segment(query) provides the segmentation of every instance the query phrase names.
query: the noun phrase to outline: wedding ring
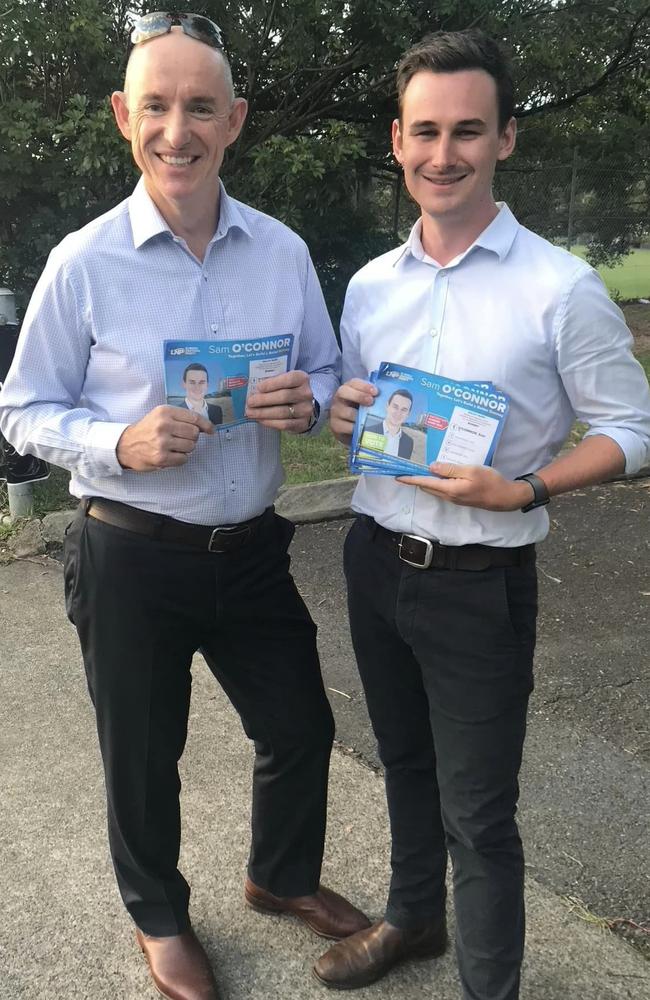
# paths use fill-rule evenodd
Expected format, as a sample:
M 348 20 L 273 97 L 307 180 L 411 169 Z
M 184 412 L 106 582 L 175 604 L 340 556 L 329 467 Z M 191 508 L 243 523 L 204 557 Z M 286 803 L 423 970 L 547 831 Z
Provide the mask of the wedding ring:
M 295 412 L 294 407 L 292 404 L 288 404 L 289 415 L 290 419 L 294 419 L 295 417 Z

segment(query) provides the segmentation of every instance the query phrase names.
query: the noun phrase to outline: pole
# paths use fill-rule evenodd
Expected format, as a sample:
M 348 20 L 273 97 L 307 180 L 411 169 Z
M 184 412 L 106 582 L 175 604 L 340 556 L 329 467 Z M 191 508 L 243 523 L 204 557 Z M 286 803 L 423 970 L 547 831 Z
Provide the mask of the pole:
M 574 147 L 574 151 L 570 194 L 569 211 L 567 233 L 567 250 L 570 251 L 573 244 L 573 231 L 574 221 L 575 199 L 577 183 L 578 155 L 577 147 Z
M 33 494 L 32 483 L 21 483 L 15 484 L 7 483 L 7 489 L 9 504 L 9 513 L 12 521 L 18 518 L 30 517 L 33 512 Z

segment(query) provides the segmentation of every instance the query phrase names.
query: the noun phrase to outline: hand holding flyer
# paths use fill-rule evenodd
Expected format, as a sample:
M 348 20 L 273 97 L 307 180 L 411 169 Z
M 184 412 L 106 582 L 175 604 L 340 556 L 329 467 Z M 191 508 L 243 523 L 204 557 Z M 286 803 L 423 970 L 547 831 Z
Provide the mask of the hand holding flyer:
M 182 341 L 168 340 L 164 342 L 164 363 L 167 404 L 194 410 L 207 417 L 217 428 L 251 422 L 245 415 L 248 396 L 255 393 L 260 381 L 290 371 L 293 337 L 288 334 L 257 339 L 218 341 Z
M 509 407 L 509 398 L 489 382 L 462 382 L 388 362 L 382 362 L 378 371 L 370 374 L 369 380 L 379 391 L 371 407 L 359 408 L 350 451 L 351 472 L 393 476 L 428 473 L 430 464 L 436 461 L 467 465 L 490 465 Z

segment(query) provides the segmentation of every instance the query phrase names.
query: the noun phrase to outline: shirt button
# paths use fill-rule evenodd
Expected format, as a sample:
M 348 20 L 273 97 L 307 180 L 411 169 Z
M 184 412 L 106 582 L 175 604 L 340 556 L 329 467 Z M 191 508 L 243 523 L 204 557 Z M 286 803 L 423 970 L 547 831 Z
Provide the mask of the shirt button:
M 231 433 L 231 432 L 228 428 L 225 432 L 225 435 L 226 439 L 230 440 L 232 436 Z
M 430 335 L 434 338 L 438 336 L 439 332 L 439 331 L 436 327 L 432 327 L 430 330 Z
M 218 330 L 218 326 L 216 323 L 212 323 L 210 327 L 210 329 L 214 332 L 216 332 Z
M 232 492 L 236 492 L 236 488 L 237 489 L 235 481 L 231 481 L 230 487 L 230 491 Z

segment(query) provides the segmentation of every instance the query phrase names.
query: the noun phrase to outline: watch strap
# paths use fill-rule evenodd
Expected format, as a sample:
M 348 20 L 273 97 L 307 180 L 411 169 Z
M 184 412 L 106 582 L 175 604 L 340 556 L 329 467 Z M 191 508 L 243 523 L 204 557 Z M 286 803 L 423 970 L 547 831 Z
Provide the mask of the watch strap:
M 521 476 L 515 477 L 515 481 L 527 481 L 533 490 L 534 495 L 532 501 L 520 509 L 524 513 L 546 505 L 550 502 L 550 496 L 546 485 L 540 477 L 533 473 L 529 473 Z

